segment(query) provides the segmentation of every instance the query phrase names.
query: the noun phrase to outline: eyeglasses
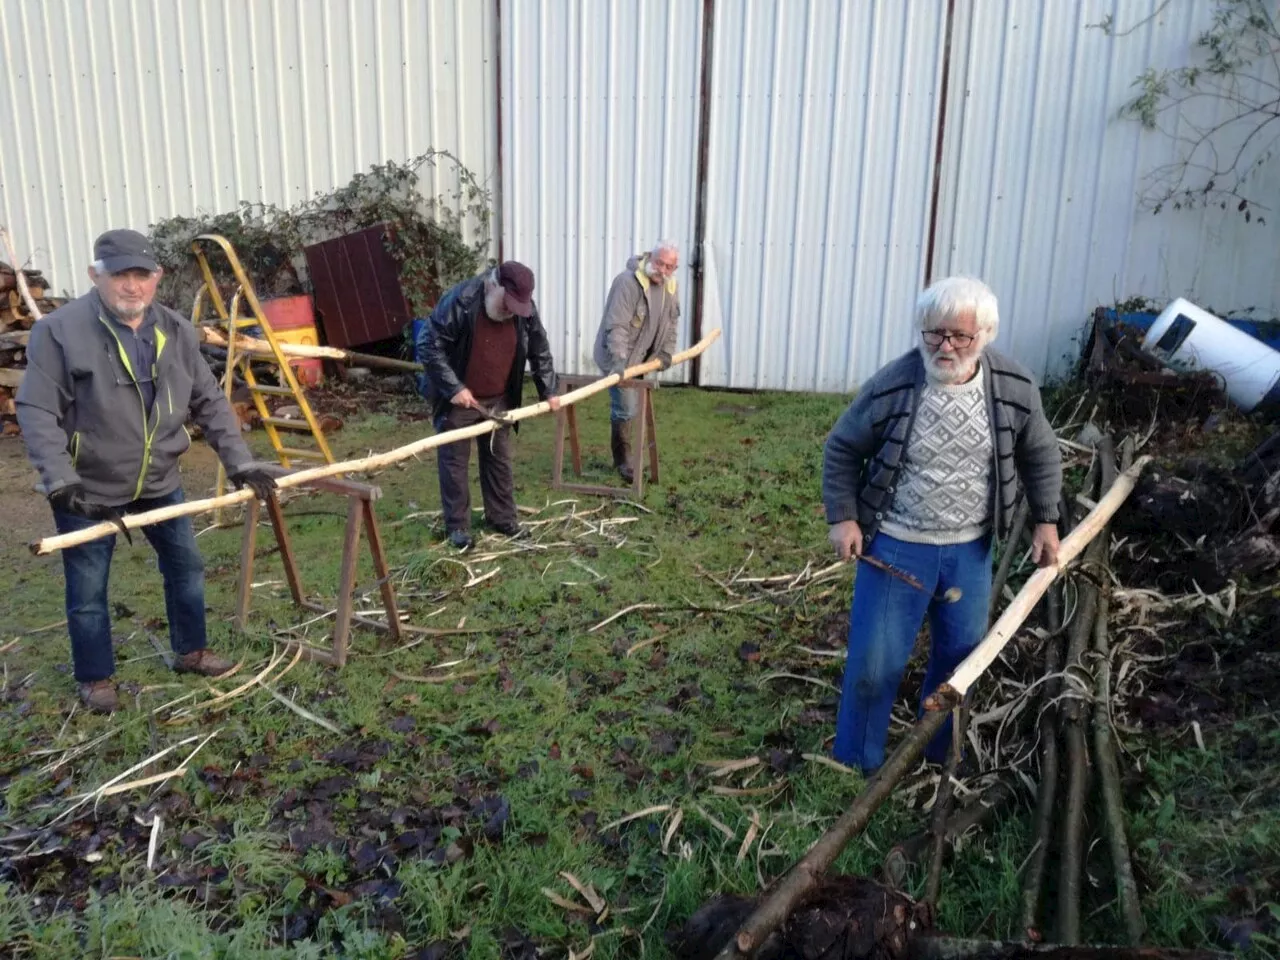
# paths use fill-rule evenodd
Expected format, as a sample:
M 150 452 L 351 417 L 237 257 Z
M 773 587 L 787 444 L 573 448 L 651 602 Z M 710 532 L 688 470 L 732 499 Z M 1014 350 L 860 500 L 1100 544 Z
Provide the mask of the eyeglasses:
M 932 347 L 939 347 L 948 340 L 956 349 L 962 349 L 971 345 L 977 336 L 973 335 L 942 330 L 927 330 L 922 332 L 922 336 L 926 344 Z

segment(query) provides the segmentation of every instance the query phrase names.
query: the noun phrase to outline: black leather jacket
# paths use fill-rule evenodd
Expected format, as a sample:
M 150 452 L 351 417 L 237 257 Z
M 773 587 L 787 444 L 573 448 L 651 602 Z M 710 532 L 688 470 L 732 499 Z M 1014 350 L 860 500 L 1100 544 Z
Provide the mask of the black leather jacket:
M 484 274 L 456 285 L 444 294 L 419 332 L 415 345 L 415 354 L 425 366 L 425 397 L 432 402 L 433 419 L 438 429 L 453 397 L 461 389 L 472 346 L 475 320 L 484 308 Z M 535 304 L 534 313 L 528 318 L 514 317 L 512 321 L 517 324 L 517 344 L 515 358 L 508 378 L 505 397 L 509 410 L 520 406 L 526 361 L 530 368 L 540 399 L 547 400 L 555 391 L 556 375 L 545 329 L 542 324 Z

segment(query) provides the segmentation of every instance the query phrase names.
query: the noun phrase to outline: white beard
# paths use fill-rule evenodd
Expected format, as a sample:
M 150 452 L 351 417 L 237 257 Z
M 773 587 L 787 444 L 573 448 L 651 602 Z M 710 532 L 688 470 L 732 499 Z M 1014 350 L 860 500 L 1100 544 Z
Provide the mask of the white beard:
M 506 312 L 504 302 L 504 292 L 499 288 L 495 294 L 486 294 L 485 303 L 485 312 L 487 317 L 496 322 L 505 322 L 515 316 Z
M 962 361 L 952 355 L 953 362 L 948 364 L 938 364 L 938 358 L 943 355 L 936 353 L 930 353 L 926 346 L 920 343 L 918 349 L 925 366 L 927 379 L 931 382 L 940 384 L 953 385 L 966 382 L 973 377 L 976 372 L 980 354 Z
M 133 320 L 141 318 L 146 314 L 147 307 L 144 305 L 133 307 L 116 307 L 112 309 L 121 320 Z

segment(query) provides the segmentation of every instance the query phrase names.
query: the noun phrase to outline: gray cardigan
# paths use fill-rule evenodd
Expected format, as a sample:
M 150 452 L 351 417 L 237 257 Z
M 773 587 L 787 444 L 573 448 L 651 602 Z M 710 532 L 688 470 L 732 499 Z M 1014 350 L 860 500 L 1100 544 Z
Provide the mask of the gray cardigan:
M 834 427 L 825 445 L 822 491 L 828 523 L 857 520 L 867 540 L 875 534 L 891 504 L 925 377 L 925 366 L 917 350 L 913 350 L 883 367 L 868 381 Z M 1028 498 L 1031 519 L 1037 523 L 1057 522 L 1062 479 L 1061 459 L 1055 434 L 1044 413 L 1038 389 L 1026 368 L 990 347 L 984 352 L 981 366 L 993 438 L 994 476 L 992 514 L 998 536 L 1008 535 L 1020 480 Z

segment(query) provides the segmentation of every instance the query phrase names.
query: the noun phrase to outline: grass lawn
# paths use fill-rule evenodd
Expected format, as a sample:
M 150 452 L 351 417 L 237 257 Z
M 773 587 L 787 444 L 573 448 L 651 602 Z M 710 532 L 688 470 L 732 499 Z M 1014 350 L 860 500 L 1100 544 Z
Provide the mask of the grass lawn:
M 204 683 L 167 672 L 151 638 L 167 649 L 163 595 L 151 550 L 118 544 L 111 588 L 124 711 L 111 719 L 76 712 L 65 630 L 24 633 L 64 617 L 59 558 L 32 558 L 24 542 L 52 529 L 15 442 L 0 443 L 5 519 L 0 626 L 4 681 L 0 718 L 0 952 L 21 957 L 520 957 L 547 956 L 666 957 L 663 935 L 715 891 L 754 892 L 800 855 L 860 789 L 861 777 L 820 762 L 833 728 L 852 574 L 763 598 L 741 578 L 800 573 L 830 563 L 818 491 L 823 440 L 848 398 L 663 389 L 655 394 L 663 473 L 639 506 L 550 490 L 553 421 L 529 421 L 517 437 L 517 496 L 536 537 L 521 550 L 490 534 L 467 556 L 442 545 L 433 458 L 381 473 L 378 515 L 402 604 L 414 625 L 474 629 L 396 649 L 383 635 L 358 629 L 345 670 L 300 662 L 271 688 L 340 733 L 302 717 L 258 685 L 223 704 L 181 712 L 211 698 Z M 1152 943 L 1192 946 L 1218 940 L 1223 926 L 1276 900 L 1280 880 L 1279 741 L 1273 703 L 1201 724 L 1197 734 L 1177 724 L 1130 735 L 1132 836 Z M 990 830 L 965 843 L 945 877 L 939 926 L 966 936 L 1018 937 L 1019 869 L 1027 854 L 1029 792 Z M 240 635 L 230 626 L 241 542 L 238 528 L 204 533 L 211 645 L 245 662 L 223 692 L 260 673 L 283 632 L 314 616 L 291 607 L 268 527 L 260 533 L 250 631 Z M 306 590 L 332 603 L 346 503 L 328 494 L 293 499 L 286 508 Z M 874 875 L 894 842 L 920 829 L 938 777 L 923 767 L 838 862 L 840 870 Z M 363 410 L 348 396 L 346 426 L 331 439 L 340 458 L 389 449 L 430 431 L 408 396 Z M 82 796 L 171 744 L 215 733 L 179 778 L 107 797 L 53 823 Z M 1086 935 L 1097 942 L 1120 938 L 1105 842 L 1089 855 Z M 581 414 L 589 471 L 606 480 L 607 402 L 600 397 Z M 1204 620 L 1224 647 L 1247 643 L 1264 622 Z M 207 448 L 189 454 L 187 495 L 202 496 L 213 478 Z M 173 770 L 199 739 L 129 776 Z M 899 713 L 908 720 L 922 665 L 914 662 Z M 572 875 L 608 905 L 602 916 L 562 874 Z M 192 691 L 196 700 L 153 714 L 154 708 Z M 162 818 L 151 869 L 147 863 L 155 816 Z M 650 603 L 597 629 L 590 628 L 632 605 Z M 361 557 L 361 584 L 373 582 L 368 555 Z M 325 638 L 321 621 L 305 628 L 313 643 Z M 356 609 L 377 610 L 377 588 Z M 713 761 L 757 760 L 727 771 Z M 79 755 L 66 751 L 111 733 Z

